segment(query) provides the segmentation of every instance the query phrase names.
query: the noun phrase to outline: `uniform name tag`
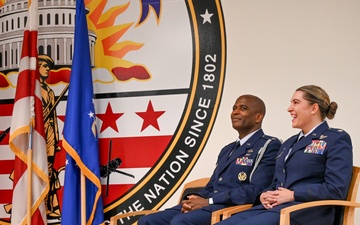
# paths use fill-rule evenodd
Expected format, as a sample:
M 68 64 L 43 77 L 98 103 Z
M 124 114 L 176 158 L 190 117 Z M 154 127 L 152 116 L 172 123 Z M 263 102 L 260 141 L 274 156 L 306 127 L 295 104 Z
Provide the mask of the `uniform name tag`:
M 323 154 L 327 144 L 328 143 L 323 140 L 313 140 L 312 143 L 305 148 L 304 153 L 315 154 L 321 155 Z

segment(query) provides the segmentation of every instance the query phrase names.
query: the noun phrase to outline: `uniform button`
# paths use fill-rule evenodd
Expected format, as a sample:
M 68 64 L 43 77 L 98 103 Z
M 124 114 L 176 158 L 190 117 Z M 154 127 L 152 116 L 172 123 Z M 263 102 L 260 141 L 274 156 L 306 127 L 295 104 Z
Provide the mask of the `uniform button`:
M 283 183 L 280 184 L 282 188 L 283 184 Z
M 217 180 L 222 181 L 222 177 L 221 177 Z
M 285 173 L 285 169 L 283 169 L 283 173 Z
M 214 190 L 214 193 L 217 193 L 218 191 L 219 190 Z

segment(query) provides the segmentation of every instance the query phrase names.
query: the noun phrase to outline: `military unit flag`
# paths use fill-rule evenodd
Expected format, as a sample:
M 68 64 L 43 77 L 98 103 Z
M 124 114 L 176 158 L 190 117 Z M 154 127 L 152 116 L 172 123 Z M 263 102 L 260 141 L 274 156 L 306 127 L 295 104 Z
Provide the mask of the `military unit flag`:
M 62 219 L 61 223 L 64 225 L 76 225 L 85 224 L 90 225 L 94 224 L 98 225 L 104 222 L 103 206 L 101 194 L 100 169 L 98 146 L 98 137 L 96 123 L 96 118 L 93 99 L 93 88 L 91 64 L 88 32 L 84 2 L 83 0 L 76 0 L 76 10 L 74 46 L 74 52 L 72 64 L 69 90 L 65 117 L 65 121 L 63 133 L 63 146 L 67 153 L 66 160 L 65 176 L 63 200 L 62 213 Z M 81 189 L 80 181 L 82 174 L 85 176 L 86 184 L 85 190 Z M 86 224 L 82 219 L 82 208 L 86 206 Z M 81 200 L 81 195 L 85 195 L 86 203 L 85 206 Z

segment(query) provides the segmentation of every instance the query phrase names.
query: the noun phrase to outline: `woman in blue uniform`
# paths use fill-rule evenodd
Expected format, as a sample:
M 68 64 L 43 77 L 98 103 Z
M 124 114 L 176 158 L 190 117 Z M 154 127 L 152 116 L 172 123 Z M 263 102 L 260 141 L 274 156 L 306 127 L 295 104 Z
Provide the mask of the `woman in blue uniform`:
M 246 211 L 236 214 L 216 225 L 278 225 L 280 217 L 280 210 L 285 207 L 305 202 L 320 200 L 333 199 L 337 200 L 346 198 L 351 179 L 353 162 L 352 146 L 351 139 L 348 133 L 341 129 L 329 128 L 326 118 L 333 119 L 338 106 L 336 102 L 331 102 L 328 95 L 322 88 L 315 85 L 307 85 L 297 89 L 293 95 L 288 110 L 292 118 L 292 127 L 301 129 L 300 133 L 291 137 L 282 144 L 277 157 L 274 180 L 271 186 L 263 191 L 256 199 L 253 207 Z M 291 214 L 291 225 L 306 225 L 333 224 L 334 216 L 334 206 L 326 206 L 302 210 Z

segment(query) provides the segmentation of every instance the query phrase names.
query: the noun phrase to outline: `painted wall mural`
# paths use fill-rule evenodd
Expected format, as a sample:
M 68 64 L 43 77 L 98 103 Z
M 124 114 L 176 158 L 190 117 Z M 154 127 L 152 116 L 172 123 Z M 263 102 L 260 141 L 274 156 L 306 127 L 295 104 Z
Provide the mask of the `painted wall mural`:
M 86 0 L 91 56 L 93 69 L 94 95 L 100 146 L 100 168 L 105 218 L 121 213 L 146 209 L 157 209 L 166 202 L 181 184 L 194 166 L 202 151 L 213 126 L 221 99 L 225 77 L 226 55 L 225 27 L 220 0 L 129 0 L 125 1 L 107 0 Z M 65 165 L 65 151 L 62 147 L 62 133 L 65 116 L 67 95 L 73 52 L 75 16 L 75 0 L 39 0 L 39 33 L 38 37 L 39 71 L 43 82 L 43 109 L 48 151 L 50 190 L 48 196 L 47 212 L 48 224 L 60 224 Z M 10 224 L 13 183 L 11 179 L 14 160 L 14 155 L 8 145 L 13 102 L 16 86 L 23 33 L 26 21 L 27 1 L 21 0 L 4 1 L 0 2 L 0 179 L 0 224 Z M 119 222 L 123 224 L 132 224 L 137 218 L 130 218 Z

